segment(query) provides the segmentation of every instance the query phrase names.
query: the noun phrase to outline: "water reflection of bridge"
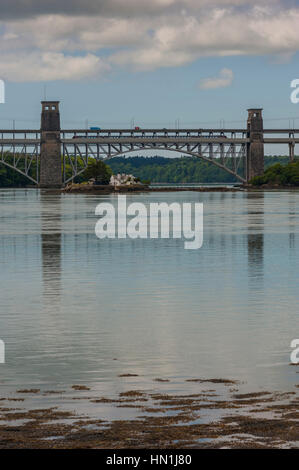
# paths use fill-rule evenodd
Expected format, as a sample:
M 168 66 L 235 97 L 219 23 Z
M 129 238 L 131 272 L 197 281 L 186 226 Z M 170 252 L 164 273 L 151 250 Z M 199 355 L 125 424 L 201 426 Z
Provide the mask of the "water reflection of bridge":
M 61 249 L 62 239 L 61 216 L 61 195 L 49 193 L 45 194 L 42 191 L 40 195 L 41 209 L 41 239 L 42 261 L 42 268 L 45 304 L 52 308 L 60 302 L 61 282 Z

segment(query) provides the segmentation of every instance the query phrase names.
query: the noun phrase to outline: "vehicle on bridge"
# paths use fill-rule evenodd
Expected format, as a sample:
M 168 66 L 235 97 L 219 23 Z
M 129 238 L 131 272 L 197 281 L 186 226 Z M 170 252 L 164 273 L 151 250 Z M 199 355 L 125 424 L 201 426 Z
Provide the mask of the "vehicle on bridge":
M 147 150 L 165 150 L 200 158 L 215 165 L 231 174 L 242 182 L 249 182 L 253 177 L 264 175 L 264 144 L 278 144 L 285 143 L 289 145 L 290 158 L 293 162 L 295 144 L 299 142 L 299 129 L 263 129 L 262 108 L 248 109 L 248 115 L 247 126 L 243 128 L 225 129 L 170 129 L 162 128 L 142 129 L 138 126 L 132 129 L 108 129 L 102 130 L 97 126 L 85 129 L 62 130 L 60 124 L 59 101 L 53 101 L 42 102 L 41 129 L 5 130 L 0 131 L 0 163 L 10 167 L 41 187 L 60 187 L 73 179 L 84 171 L 88 165 L 88 159 L 91 155 L 98 160 L 102 158 L 107 159 L 132 152 Z M 268 134 L 288 134 L 288 137 L 264 137 Z M 72 170 L 72 176 L 66 175 L 65 166 L 69 163 Z M 63 153 L 63 171 L 61 171 L 61 157 Z

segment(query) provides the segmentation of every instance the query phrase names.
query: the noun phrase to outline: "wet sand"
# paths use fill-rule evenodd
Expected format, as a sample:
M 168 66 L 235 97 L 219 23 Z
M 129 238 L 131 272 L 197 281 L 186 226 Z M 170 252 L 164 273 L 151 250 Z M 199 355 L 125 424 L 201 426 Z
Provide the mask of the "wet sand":
M 232 380 L 215 378 L 209 379 L 201 379 L 193 378 L 186 380 L 186 391 L 190 382 L 198 388 L 198 393 L 193 393 L 176 395 L 163 392 L 163 384 L 160 385 L 162 391 L 157 391 L 160 382 L 169 382 L 169 380 L 157 377 L 154 381 L 153 391 L 130 389 L 114 397 L 102 396 L 87 386 L 74 384 L 69 390 L 50 390 L 28 389 L 18 390 L 14 397 L 0 397 L 0 448 L 67 448 L 125 449 L 152 448 L 172 449 L 189 448 L 299 448 L 299 386 L 288 392 L 270 392 L 265 390 L 252 393 L 240 393 L 240 384 Z M 132 413 L 133 418 L 106 420 L 103 411 L 105 406 L 112 407 L 116 410 L 127 409 Z M 59 406 L 26 408 L 26 400 L 33 402 L 42 396 L 52 398 L 59 397 Z M 77 401 L 91 404 L 95 408 L 96 418 L 75 411 Z M 73 411 L 64 408 L 64 394 L 72 393 Z

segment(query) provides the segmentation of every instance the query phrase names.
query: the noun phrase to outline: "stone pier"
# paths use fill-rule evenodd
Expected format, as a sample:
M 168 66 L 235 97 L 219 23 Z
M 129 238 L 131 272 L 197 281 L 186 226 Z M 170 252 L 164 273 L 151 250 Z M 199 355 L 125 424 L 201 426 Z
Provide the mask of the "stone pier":
M 62 175 L 61 152 L 60 127 L 60 122 L 59 101 L 42 101 L 41 128 L 41 144 L 40 167 L 40 178 L 39 187 L 44 188 L 62 188 Z
M 263 125 L 262 108 L 252 108 L 248 110 L 248 118 L 247 123 L 248 137 L 250 141 L 247 147 L 247 182 L 249 182 L 253 177 L 262 175 L 264 172 L 264 144 L 263 129 Z

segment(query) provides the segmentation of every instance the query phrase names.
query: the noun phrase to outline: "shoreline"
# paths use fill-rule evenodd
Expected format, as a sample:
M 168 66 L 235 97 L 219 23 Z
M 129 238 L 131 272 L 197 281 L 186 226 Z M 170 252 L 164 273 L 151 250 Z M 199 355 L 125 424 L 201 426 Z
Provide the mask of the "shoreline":
M 251 192 L 274 191 L 298 191 L 299 187 L 293 186 L 273 186 L 269 185 L 261 187 L 257 187 L 248 185 L 232 186 L 200 186 L 196 187 L 192 186 L 186 186 L 182 187 L 178 186 L 160 186 L 154 187 L 137 185 L 127 186 L 119 186 L 115 187 L 110 185 L 98 185 L 76 184 L 71 184 L 61 190 L 62 193 L 81 194 L 119 194 L 138 193 L 161 192 L 184 192 L 188 191 L 197 192 Z
M 122 194 L 135 193 L 166 192 L 184 192 L 188 191 L 197 192 L 259 192 L 299 191 L 299 186 L 271 186 L 269 185 L 260 187 L 243 185 L 237 186 L 189 186 L 180 187 L 176 186 L 139 187 L 129 187 L 115 188 L 107 185 L 103 186 L 74 184 L 74 185 L 65 187 L 60 189 L 58 188 L 42 188 L 43 191 L 60 193 L 81 194 Z M 19 190 L 34 189 L 39 190 L 38 186 L 29 185 L 22 187 L 0 187 L 3 190 Z
M 243 190 L 238 187 L 228 187 L 224 186 L 214 187 L 207 187 L 203 186 L 201 187 L 187 186 L 181 187 L 177 186 L 173 187 L 167 186 L 162 186 L 154 187 L 137 185 L 127 186 L 119 186 L 115 187 L 110 185 L 94 185 L 78 184 L 74 184 L 62 189 L 62 193 L 87 194 L 120 194 L 137 193 L 160 192 L 182 192 L 186 191 L 203 192 L 239 192 Z
M 185 380 L 186 392 L 182 394 L 170 394 L 163 390 L 163 382 L 171 382 L 166 378 L 158 378 L 154 379 L 156 385 L 150 390 L 139 390 L 134 383 L 134 375 L 124 374 L 118 377 L 126 377 L 124 391 L 114 396 L 103 396 L 91 388 L 83 384 L 73 385 L 67 390 L 42 391 L 38 389 L 18 390 L 14 397 L 0 397 L 0 448 L 11 449 L 21 448 L 42 449 L 73 449 L 77 448 L 114 449 L 163 448 L 167 449 L 194 448 L 299 448 L 299 389 L 297 384 L 290 392 L 271 392 L 264 390 L 248 393 L 240 392 L 241 383 L 234 380 L 218 378 L 207 379 L 191 378 Z M 92 403 L 96 412 L 93 417 L 84 412 L 80 412 L 76 402 L 82 404 Z M 56 400 L 49 407 L 42 407 L 41 396 Z M 114 419 L 108 419 L 105 415 L 105 407 L 114 410 Z M 29 398 L 37 405 L 26 410 L 24 401 Z M 125 408 L 132 413 L 131 417 L 124 418 L 122 412 Z M 197 389 L 190 391 L 188 385 L 192 384 Z M 73 400 L 74 405 L 70 407 L 69 400 Z

